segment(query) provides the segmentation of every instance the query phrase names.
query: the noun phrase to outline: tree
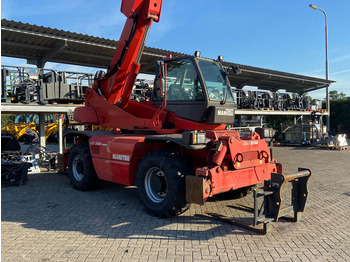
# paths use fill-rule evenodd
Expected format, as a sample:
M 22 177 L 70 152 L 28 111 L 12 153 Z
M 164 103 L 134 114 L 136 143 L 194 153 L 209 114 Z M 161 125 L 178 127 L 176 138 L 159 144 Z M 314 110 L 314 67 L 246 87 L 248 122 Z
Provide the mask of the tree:
M 15 117 L 17 115 L 11 114 L 2 114 L 1 117 L 1 126 L 3 126 L 9 123 L 14 123 Z
M 329 92 L 330 101 L 331 100 L 341 100 L 346 98 L 346 94 L 345 94 L 342 92 L 338 93 L 338 91 L 337 90 L 333 90 Z

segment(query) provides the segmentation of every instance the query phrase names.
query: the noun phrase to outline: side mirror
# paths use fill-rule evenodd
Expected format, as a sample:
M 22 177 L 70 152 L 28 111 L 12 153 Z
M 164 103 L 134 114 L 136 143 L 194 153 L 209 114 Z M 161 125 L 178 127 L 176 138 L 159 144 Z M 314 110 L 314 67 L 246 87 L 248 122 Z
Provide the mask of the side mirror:
M 167 64 L 162 61 L 157 61 L 157 77 L 155 77 L 159 79 L 159 84 L 158 89 L 160 97 L 166 97 L 166 84 L 167 68 Z
M 242 72 L 240 68 L 239 69 L 238 65 L 235 65 L 231 66 L 231 68 L 233 71 L 235 75 L 241 74 Z
M 167 88 L 166 84 L 167 86 L 166 76 L 167 78 L 167 64 L 163 62 L 161 65 L 160 70 L 160 91 L 161 97 L 166 97 Z M 164 81 L 164 85 L 163 83 Z
M 162 60 L 158 60 L 156 63 L 156 74 L 155 78 L 153 91 L 152 100 L 163 100 L 164 97 L 166 97 L 166 86 L 167 64 Z

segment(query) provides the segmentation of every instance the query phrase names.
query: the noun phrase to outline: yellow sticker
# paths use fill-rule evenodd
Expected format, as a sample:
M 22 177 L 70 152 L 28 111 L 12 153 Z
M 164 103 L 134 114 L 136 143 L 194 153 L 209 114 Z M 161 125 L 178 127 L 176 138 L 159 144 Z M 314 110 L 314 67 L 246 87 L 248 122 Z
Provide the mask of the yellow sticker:
M 260 164 L 262 164 L 262 162 L 264 161 L 260 160 Z
M 240 163 L 238 161 L 237 166 L 238 167 L 240 167 Z

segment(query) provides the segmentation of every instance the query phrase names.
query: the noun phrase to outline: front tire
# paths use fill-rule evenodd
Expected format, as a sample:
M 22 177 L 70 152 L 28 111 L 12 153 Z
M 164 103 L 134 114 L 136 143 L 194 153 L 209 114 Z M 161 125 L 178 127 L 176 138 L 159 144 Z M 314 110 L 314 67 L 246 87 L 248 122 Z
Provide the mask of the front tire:
M 189 208 L 189 204 L 186 203 L 186 194 L 185 177 L 191 174 L 192 169 L 187 164 L 181 157 L 168 151 L 159 150 L 159 151 L 152 152 L 143 157 L 136 173 L 136 185 L 137 185 L 140 197 L 145 207 L 146 211 L 155 216 L 162 217 L 169 217 L 178 215 L 184 212 Z
M 88 142 L 80 143 L 74 145 L 71 150 L 69 154 L 68 165 L 68 170 L 70 181 L 73 187 L 81 191 L 90 190 L 94 189 L 100 186 L 101 182 L 98 178 L 94 168 Z

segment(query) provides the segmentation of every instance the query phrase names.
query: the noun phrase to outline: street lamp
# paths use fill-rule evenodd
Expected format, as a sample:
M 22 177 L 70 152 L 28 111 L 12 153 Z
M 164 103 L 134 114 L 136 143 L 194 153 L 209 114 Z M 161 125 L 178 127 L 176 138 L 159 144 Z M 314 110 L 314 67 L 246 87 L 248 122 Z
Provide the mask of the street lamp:
M 325 19 L 325 39 L 326 57 L 326 79 L 329 80 L 329 75 L 328 56 L 328 38 L 327 19 L 327 15 L 325 11 L 318 7 L 312 4 L 310 4 L 309 7 L 315 10 L 319 10 L 324 13 Z M 326 90 L 326 109 L 328 113 L 327 120 L 327 130 L 329 133 L 330 129 L 330 110 L 329 91 L 329 86 L 327 83 Z

